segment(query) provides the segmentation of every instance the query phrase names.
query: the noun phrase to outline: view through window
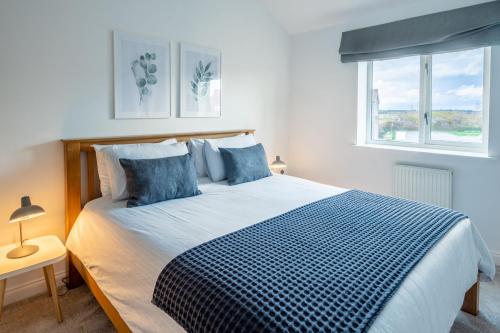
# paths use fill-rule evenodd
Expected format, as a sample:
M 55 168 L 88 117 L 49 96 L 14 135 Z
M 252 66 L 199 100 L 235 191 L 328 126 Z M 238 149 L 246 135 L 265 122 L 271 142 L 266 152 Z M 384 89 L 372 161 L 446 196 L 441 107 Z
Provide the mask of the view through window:
M 369 110 L 370 131 L 368 135 L 369 141 L 416 145 L 439 145 L 477 148 L 484 144 L 484 131 L 485 117 L 483 105 L 484 91 L 483 85 L 485 72 L 485 48 L 478 49 L 427 56 L 416 56 L 370 62 L 369 67 L 369 87 L 371 92 Z
M 372 112 L 372 131 L 373 139 L 380 140 L 411 142 L 419 143 L 419 115 L 420 57 L 408 57 L 398 59 L 373 62 Z
M 468 142 L 482 143 L 483 110 L 482 106 L 483 92 L 484 50 L 479 48 L 474 50 L 436 55 L 432 56 L 432 116 L 431 139 L 437 141 Z

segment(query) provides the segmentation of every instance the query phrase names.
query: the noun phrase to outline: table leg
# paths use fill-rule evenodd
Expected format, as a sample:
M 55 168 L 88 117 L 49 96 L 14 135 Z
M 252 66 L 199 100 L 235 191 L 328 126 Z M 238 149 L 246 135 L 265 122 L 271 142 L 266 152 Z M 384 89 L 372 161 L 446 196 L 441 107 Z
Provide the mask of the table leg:
M 46 269 L 43 269 L 44 276 L 46 284 L 47 292 L 48 292 L 48 296 L 51 297 L 52 295 L 50 286 L 49 277 L 47 273 Z
M 44 274 L 48 277 L 51 295 L 52 295 L 52 299 L 56 316 L 58 322 L 62 322 L 63 320 L 60 306 L 58 298 L 57 288 L 56 283 L 54 269 L 53 265 L 50 265 L 43 268 L 44 270 Z
M 5 279 L 1 280 L 0 281 L 0 321 L 2 317 L 2 316 L 4 300 L 5 291 L 6 287 L 7 280 Z

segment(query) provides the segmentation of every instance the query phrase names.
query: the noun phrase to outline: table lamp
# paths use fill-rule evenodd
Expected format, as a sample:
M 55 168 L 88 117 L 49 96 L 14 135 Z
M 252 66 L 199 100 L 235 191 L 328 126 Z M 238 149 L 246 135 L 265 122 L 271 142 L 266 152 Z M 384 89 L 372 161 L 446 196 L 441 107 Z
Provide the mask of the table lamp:
M 271 164 L 271 169 L 276 170 L 280 170 L 280 173 L 283 174 L 284 174 L 284 169 L 288 168 L 287 167 L 287 164 L 283 161 L 280 158 L 280 156 L 276 156 L 276 160 Z
M 38 246 L 34 245 L 25 245 L 23 240 L 22 231 L 22 221 L 28 220 L 46 214 L 43 208 L 37 205 L 32 205 L 31 201 L 29 196 L 25 196 L 21 198 L 21 207 L 15 210 L 10 217 L 9 223 L 19 223 L 20 238 L 21 246 L 16 248 L 12 250 L 7 254 L 7 258 L 12 259 L 20 258 L 28 256 L 33 254 L 38 251 Z

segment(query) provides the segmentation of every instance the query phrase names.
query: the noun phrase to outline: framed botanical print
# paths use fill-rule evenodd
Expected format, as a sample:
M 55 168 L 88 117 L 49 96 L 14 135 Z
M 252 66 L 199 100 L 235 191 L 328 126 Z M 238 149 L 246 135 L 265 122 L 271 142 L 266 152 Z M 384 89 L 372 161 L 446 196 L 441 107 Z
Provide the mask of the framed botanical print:
M 183 43 L 181 43 L 180 48 L 180 117 L 221 117 L 221 52 L 215 49 Z
M 132 34 L 114 31 L 114 79 L 115 101 L 115 119 L 138 118 L 169 118 L 171 114 L 171 51 L 170 42 L 156 38 L 144 37 Z

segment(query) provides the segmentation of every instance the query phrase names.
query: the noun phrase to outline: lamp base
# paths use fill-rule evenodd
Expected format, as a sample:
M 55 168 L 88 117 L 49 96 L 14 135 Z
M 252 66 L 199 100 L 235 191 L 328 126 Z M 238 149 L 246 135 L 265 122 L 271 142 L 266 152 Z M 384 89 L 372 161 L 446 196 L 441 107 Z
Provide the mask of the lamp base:
M 29 256 L 35 253 L 40 249 L 37 245 L 24 245 L 16 248 L 7 253 L 7 258 L 11 259 L 15 259 Z

